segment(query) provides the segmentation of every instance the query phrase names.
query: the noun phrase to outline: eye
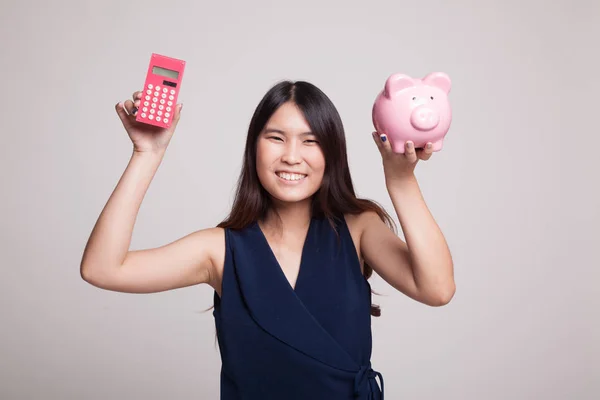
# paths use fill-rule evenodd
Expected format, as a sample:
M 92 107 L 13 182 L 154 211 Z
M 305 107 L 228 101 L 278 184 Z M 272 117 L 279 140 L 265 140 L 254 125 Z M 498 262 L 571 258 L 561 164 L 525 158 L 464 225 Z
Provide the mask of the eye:
M 412 99 L 413 101 L 416 100 L 416 97 L 413 97 Z
M 281 141 L 282 139 L 280 137 L 274 136 L 270 136 L 266 138 L 271 139 L 279 140 Z
M 310 140 L 306 140 L 305 142 L 309 143 L 313 144 L 312 143 L 316 144 L 320 143 L 318 141 L 313 139 L 308 139 Z
M 435 98 L 432 96 L 430 96 L 431 100 L 433 100 Z

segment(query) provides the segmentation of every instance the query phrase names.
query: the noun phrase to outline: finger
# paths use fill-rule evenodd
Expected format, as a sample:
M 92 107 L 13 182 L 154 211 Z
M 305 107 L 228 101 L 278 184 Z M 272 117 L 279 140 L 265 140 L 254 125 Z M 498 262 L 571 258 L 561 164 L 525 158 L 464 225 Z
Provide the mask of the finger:
M 116 112 L 123 123 L 126 123 L 129 117 L 127 111 L 125 110 L 123 102 L 120 102 L 115 105 Z
M 125 107 L 124 102 L 120 102 L 116 104 L 115 108 L 118 115 L 123 125 L 126 129 L 131 126 L 133 117 L 128 113 Z
M 381 144 L 381 148 L 380 149 L 382 153 L 382 155 L 387 155 L 391 153 L 392 153 L 392 149 L 390 141 L 386 134 L 380 134 L 382 135 L 377 135 L 379 136 L 379 140 Z
M 427 143 L 425 147 L 422 151 L 420 151 L 418 155 L 420 160 L 428 160 L 431 156 L 433 152 L 432 149 L 432 143 Z
M 129 99 L 124 102 L 124 107 L 127 112 L 130 116 L 135 116 L 137 109 L 135 106 L 133 101 Z
M 179 105 L 178 103 L 176 107 L 173 115 L 172 126 L 174 129 L 179 121 L 181 114 L 181 112 L 183 105 L 181 102 Z
M 413 163 L 417 161 L 417 156 L 414 144 L 412 141 L 407 141 L 405 144 L 405 156 L 409 162 L 413 162 Z
M 372 132 L 372 137 L 380 153 L 383 151 L 383 143 L 378 132 L 374 131 L 376 132 Z
M 132 94 L 132 97 L 134 105 L 134 114 L 136 113 L 140 106 L 142 95 L 143 97 L 143 92 L 141 91 L 137 91 Z

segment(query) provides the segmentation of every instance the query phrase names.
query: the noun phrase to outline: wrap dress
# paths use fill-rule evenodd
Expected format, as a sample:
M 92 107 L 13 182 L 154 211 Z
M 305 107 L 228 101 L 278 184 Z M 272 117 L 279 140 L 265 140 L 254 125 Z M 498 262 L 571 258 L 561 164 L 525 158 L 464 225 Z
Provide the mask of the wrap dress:
M 383 379 L 380 373 L 373 370 L 370 359 L 372 347 L 371 322 L 371 287 L 361 272 L 358 256 L 344 216 L 336 219 L 335 230 L 326 218 L 312 217 L 302 251 L 299 273 L 295 287 L 291 286 L 257 222 L 239 230 L 225 229 L 226 248 L 221 297 L 215 291 L 213 312 L 222 362 L 220 377 L 221 400 L 340 400 L 344 399 L 383 400 Z

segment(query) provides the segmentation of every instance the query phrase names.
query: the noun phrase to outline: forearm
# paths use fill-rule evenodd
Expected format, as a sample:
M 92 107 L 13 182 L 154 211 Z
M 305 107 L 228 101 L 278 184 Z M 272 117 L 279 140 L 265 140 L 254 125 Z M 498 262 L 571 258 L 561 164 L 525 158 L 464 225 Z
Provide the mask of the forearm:
M 163 153 L 144 153 L 134 152 L 122 176 L 101 213 L 92 231 L 83 255 L 81 265 L 81 271 L 82 275 L 96 274 L 104 268 L 118 267 L 122 264 L 128 252 L 135 222 L 143 199 L 159 165 L 162 160 Z
M 407 177 L 387 183 L 386 185 L 403 231 L 409 251 L 415 283 L 422 292 L 435 297 L 446 299 L 454 294 L 454 281 L 453 264 L 449 248 L 442 232 L 429 210 L 423 197 L 416 178 L 412 175 Z

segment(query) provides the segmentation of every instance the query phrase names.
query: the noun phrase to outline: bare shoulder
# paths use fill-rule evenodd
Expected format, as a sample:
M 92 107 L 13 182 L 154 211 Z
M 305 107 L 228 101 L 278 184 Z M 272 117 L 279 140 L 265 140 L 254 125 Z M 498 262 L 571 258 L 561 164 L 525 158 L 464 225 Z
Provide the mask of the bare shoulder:
M 362 266 L 363 258 L 360 245 L 362 236 L 367 226 L 375 221 L 376 222 L 381 220 L 377 213 L 372 211 L 365 211 L 358 214 L 345 214 L 344 216 L 347 224 L 359 257 Z
M 210 251 L 211 265 L 211 272 L 209 284 L 221 296 L 221 291 L 226 249 L 225 228 L 216 227 L 205 230 L 210 237 L 211 247 Z
M 220 294 L 225 258 L 225 250 L 226 246 L 225 241 L 225 229 L 218 227 L 208 228 L 195 233 L 197 237 L 195 241 L 198 246 L 206 249 L 210 261 L 209 268 L 209 276 L 207 283 Z

